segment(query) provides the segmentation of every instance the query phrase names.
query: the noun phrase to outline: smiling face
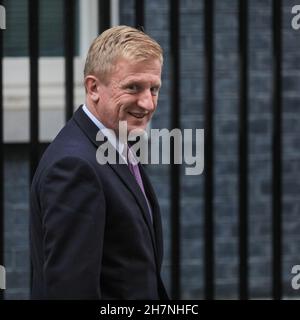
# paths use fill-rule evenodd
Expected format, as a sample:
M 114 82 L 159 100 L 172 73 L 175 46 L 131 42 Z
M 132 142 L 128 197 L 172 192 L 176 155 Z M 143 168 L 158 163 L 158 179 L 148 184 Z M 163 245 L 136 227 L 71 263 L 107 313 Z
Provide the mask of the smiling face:
M 118 60 L 113 70 L 105 83 L 102 82 L 94 76 L 89 76 L 86 78 L 87 98 L 87 104 L 96 117 L 108 128 L 118 131 L 119 121 L 127 121 L 128 133 L 133 129 L 145 129 L 153 114 L 157 105 L 158 95 L 161 84 L 161 64 L 159 60 L 153 59 L 137 62 L 123 58 Z

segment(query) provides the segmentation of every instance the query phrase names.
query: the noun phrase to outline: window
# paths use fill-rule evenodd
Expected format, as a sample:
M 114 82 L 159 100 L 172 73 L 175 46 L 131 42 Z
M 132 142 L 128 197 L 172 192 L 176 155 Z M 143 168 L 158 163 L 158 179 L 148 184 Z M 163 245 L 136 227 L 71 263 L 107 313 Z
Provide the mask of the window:
M 63 31 L 64 25 L 63 17 L 64 11 L 64 0 L 39 0 L 39 44 L 40 56 L 47 56 L 52 57 L 63 56 L 64 52 L 64 35 Z M 4 43 L 4 56 L 9 57 L 17 57 L 28 56 L 28 0 L 4 0 L 3 4 L 6 10 L 6 29 L 3 33 Z M 75 55 L 78 55 L 79 49 L 79 7 L 78 0 L 75 0 Z

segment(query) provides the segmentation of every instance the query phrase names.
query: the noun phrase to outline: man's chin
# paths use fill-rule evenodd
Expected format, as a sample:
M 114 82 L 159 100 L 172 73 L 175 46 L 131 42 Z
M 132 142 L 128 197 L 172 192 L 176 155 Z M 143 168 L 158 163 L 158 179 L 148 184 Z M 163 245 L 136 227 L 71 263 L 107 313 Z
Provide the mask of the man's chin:
M 128 129 L 128 134 L 135 135 L 140 135 L 145 133 L 146 131 L 146 126 L 129 126 Z
M 116 134 L 121 134 L 119 133 L 125 134 L 123 133 L 127 132 L 127 135 L 134 136 L 142 135 L 146 133 L 147 131 L 147 126 L 148 122 L 138 123 L 140 124 L 130 122 L 125 120 L 121 120 L 123 121 L 120 121 L 117 130 L 115 130 Z

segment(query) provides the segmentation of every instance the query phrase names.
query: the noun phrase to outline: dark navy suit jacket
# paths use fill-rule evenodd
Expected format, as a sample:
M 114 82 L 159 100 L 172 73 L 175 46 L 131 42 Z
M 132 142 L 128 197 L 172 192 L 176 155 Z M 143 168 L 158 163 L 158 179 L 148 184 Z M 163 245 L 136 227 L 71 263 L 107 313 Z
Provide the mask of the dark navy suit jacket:
M 153 223 L 152 225 L 144 195 L 126 164 L 110 164 L 100 165 L 96 159 L 96 152 L 100 142 L 95 141 L 98 129 L 80 107 L 43 154 L 32 183 L 31 192 L 30 239 L 32 268 L 32 299 L 168 299 L 160 274 L 163 251 L 161 218 L 158 203 L 149 180 L 142 167 L 140 167 L 145 189 L 153 210 Z

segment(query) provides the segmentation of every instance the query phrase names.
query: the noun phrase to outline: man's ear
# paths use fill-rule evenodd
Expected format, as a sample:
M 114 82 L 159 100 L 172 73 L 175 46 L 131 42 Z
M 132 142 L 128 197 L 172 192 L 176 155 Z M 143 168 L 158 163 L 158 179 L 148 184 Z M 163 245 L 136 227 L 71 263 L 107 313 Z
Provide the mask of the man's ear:
M 99 81 L 96 77 L 92 75 L 87 75 L 84 81 L 84 82 L 87 94 L 93 102 L 97 103 L 99 99 Z

